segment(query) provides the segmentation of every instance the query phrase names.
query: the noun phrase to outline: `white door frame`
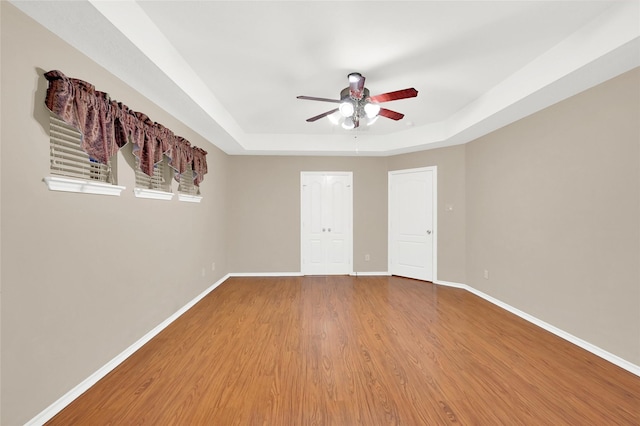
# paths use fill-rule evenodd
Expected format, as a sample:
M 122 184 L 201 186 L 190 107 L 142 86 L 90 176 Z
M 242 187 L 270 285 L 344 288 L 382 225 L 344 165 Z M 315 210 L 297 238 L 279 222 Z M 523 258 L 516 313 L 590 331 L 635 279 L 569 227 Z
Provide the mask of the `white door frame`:
M 349 259 L 348 260 L 348 269 L 347 273 L 352 276 L 353 272 L 353 172 L 337 171 L 321 171 L 317 172 L 303 171 L 300 174 L 300 199 L 301 206 L 300 213 L 301 217 L 300 224 L 300 252 L 301 256 L 300 261 L 300 270 L 303 275 L 305 272 L 305 268 L 304 263 L 305 257 L 308 257 L 308 253 L 305 253 L 305 242 L 304 225 L 302 215 L 304 197 L 303 192 L 304 189 L 302 184 L 304 176 L 345 176 L 349 178 L 351 190 L 349 193 L 350 195 L 347 206 L 348 212 L 348 222 L 347 229 L 348 246 L 347 250 Z
M 433 176 L 432 185 L 432 190 L 433 198 L 432 202 L 433 216 L 433 238 L 433 254 L 432 258 L 433 264 L 433 273 L 432 282 L 436 282 L 437 278 L 437 248 L 438 234 L 437 213 L 438 209 L 437 198 L 437 166 L 429 166 L 418 168 L 408 169 L 389 171 L 388 174 L 388 252 L 388 271 L 391 275 L 391 256 L 392 247 L 391 243 L 392 239 L 391 230 L 391 199 L 392 195 L 391 190 L 391 176 L 395 175 L 427 171 L 431 171 Z

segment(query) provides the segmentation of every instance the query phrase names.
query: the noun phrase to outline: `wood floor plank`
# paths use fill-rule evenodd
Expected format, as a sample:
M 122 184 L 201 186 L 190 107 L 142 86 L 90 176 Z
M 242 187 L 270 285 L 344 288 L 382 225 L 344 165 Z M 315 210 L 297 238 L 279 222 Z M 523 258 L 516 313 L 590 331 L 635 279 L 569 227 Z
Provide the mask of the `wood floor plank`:
M 230 278 L 52 419 L 48 425 L 104 425 L 137 424 L 170 425 L 389 425 L 500 424 L 521 425 L 640 425 L 640 378 L 463 290 L 397 277 L 331 277 L 302 277 Z

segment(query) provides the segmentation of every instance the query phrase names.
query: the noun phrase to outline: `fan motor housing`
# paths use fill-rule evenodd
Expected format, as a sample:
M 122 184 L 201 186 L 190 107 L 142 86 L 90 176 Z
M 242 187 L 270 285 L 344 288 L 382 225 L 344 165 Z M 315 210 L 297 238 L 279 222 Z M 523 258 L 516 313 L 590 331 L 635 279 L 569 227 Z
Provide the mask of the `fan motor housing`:
M 340 92 L 340 99 L 343 101 L 347 99 L 353 99 L 351 100 L 357 101 L 357 99 L 354 99 L 350 97 L 350 89 L 351 88 L 347 87 Z M 363 95 L 361 100 L 359 101 L 363 101 L 368 98 L 369 98 L 370 94 L 369 90 L 365 87 L 363 90 Z

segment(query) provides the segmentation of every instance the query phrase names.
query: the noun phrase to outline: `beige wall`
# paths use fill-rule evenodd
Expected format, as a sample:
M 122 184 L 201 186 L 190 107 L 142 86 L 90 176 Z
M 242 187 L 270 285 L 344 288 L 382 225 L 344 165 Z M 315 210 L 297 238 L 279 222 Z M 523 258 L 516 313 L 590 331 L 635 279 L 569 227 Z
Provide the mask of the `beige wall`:
M 496 298 L 638 365 L 640 359 L 640 70 L 636 69 L 466 145 L 467 243 L 467 283 Z M 484 269 L 489 270 L 489 280 L 483 278 Z
M 226 274 L 226 169 L 228 157 L 192 131 L 104 70 L 33 22 L 7 2 L 1 2 L 2 103 L 1 156 L 2 348 L 2 425 L 17 425 L 29 420 Z M 134 175 L 131 168 L 120 166 L 119 183 L 127 187 L 120 198 L 48 191 L 42 179 L 49 174 L 48 114 L 43 102 L 47 84 L 41 73 L 58 68 L 68 75 L 89 81 L 135 110 L 141 111 L 208 151 L 209 172 L 202 185 L 203 202 L 199 205 L 173 200 L 169 202 L 133 198 Z M 210 269 L 215 260 L 216 272 Z
M 323 157 L 231 156 L 228 193 L 229 219 L 229 254 L 229 270 L 240 272 L 300 272 L 300 171 L 352 171 L 354 178 L 354 272 L 386 272 L 388 268 L 387 260 L 388 214 L 387 203 L 388 171 L 438 165 L 438 223 L 439 229 L 438 252 L 438 277 L 442 280 L 465 283 L 465 192 L 464 145 L 385 158 L 377 157 Z M 365 254 L 370 254 L 370 262 L 365 262 Z
M 300 171 L 353 171 L 354 272 L 383 272 L 387 270 L 387 172 L 385 159 L 377 157 L 286 157 L 260 156 L 233 156 L 230 161 L 228 186 L 229 234 L 234 236 L 228 240 L 229 269 L 238 272 L 300 272 Z M 364 254 L 370 254 L 370 261 L 365 262 Z

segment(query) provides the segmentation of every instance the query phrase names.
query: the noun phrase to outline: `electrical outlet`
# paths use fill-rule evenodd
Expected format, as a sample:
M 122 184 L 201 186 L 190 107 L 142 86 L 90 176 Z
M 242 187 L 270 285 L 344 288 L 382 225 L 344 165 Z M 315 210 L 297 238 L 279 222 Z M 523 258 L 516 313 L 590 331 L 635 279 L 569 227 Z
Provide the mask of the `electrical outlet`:
M 484 270 L 484 275 L 483 273 L 484 279 L 489 279 L 489 272 L 488 270 Z
M 211 270 L 214 271 L 215 271 L 216 266 L 214 261 L 211 265 Z
M 370 256 L 369 254 L 365 254 L 365 261 L 370 261 Z
M 204 277 L 205 277 L 206 271 L 204 267 L 203 267 L 201 271 L 201 276 Z

